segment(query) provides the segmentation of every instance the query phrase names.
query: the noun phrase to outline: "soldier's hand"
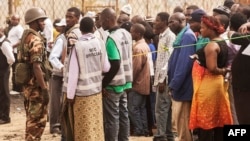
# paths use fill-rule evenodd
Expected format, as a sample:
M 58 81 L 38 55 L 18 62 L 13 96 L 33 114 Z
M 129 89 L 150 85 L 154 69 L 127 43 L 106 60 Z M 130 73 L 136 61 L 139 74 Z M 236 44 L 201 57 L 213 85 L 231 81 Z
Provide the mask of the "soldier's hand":
M 45 105 L 47 105 L 49 102 L 49 96 L 48 89 L 46 88 L 44 89 L 42 89 L 43 103 Z

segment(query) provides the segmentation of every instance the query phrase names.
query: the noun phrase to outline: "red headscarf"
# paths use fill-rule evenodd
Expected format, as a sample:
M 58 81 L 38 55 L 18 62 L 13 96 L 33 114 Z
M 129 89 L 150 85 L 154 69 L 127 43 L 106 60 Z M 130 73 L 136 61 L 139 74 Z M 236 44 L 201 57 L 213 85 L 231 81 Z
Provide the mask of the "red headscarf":
M 223 26 L 218 20 L 218 19 L 213 16 L 210 16 L 204 15 L 201 19 L 202 22 L 209 28 L 213 30 L 219 34 L 223 33 L 224 31 L 225 33 L 225 30 Z

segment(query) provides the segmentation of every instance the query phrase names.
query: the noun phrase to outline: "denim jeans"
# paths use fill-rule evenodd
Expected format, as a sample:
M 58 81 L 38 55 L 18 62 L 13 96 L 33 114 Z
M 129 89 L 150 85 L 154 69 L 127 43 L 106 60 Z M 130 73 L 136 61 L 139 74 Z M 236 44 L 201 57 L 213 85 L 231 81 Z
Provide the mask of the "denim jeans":
M 134 128 L 134 133 L 138 135 L 143 135 L 148 134 L 148 125 L 147 116 L 146 101 L 147 95 L 143 95 L 138 93 L 134 91 L 131 91 L 128 95 L 128 102 L 129 116 L 131 120 L 132 124 Z
M 127 105 L 127 96 L 126 92 L 123 92 L 118 94 L 108 89 L 109 97 L 103 97 L 103 107 L 104 121 L 104 125 L 105 141 L 128 141 L 129 139 L 129 121 Z
M 60 114 L 61 110 L 62 96 L 63 96 L 62 91 L 63 77 L 55 75 L 53 75 L 50 80 L 50 94 L 49 111 L 49 117 L 50 127 L 50 131 L 52 131 L 54 127 L 59 127 L 60 129 Z
M 169 141 L 173 141 L 174 139 L 172 129 L 172 112 L 171 107 L 172 101 L 171 103 L 171 98 L 168 94 L 168 88 L 166 85 L 166 88 L 164 92 L 162 93 L 160 93 L 158 88 L 157 87 L 156 101 L 155 110 L 155 114 L 157 130 L 156 137 L 160 137 L 165 136 L 168 140 Z

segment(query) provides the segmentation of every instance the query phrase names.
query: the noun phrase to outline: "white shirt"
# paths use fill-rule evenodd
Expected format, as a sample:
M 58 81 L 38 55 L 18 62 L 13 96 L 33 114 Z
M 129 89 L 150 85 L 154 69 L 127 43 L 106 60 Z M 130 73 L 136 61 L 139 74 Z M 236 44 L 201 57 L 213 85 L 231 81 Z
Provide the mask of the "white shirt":
M 11 47 L 12 46 L 18 43 L 22 36 L 24 30 L 22 26 L 19 24 L 20 25 L 13 26 L 10 30 L 8 34 L 8 39 L 11 43 Z M 16 47 L 13 49 L 14 53 L 17 53 L 17 47 Z
M 55 70 L 60 71 L 61 71 L 61 70 L 64 66 L 60 60 L 63 50 L 63 47 L 66 46 L 66 37 L 62 34 L 60 34 L 57 38 L 55 42 L 52 50 L 51 51 L 49 58 L 49 60 Z
M 157 86 L 159 82 L 160 83 L 164 83 L 162 82 L 166 79 L 167 81 L 167 71 L 168 61 L 172 52 L 173 52 L 173 42 L 174 42 L 176 37 L 174 33 L 169 29 L 171 28 L 166 28 L 164 32 L 159 35 L 159 39 L 157 52 L 156 67 L 154 81 L 154 86 Z M 166 49 L 167 47 L 167 51 Z
M 10 66 L 11 65 L 15 62 L 14 54 L 13 53 L 13 49 L 10 43 L 6 41 L 4 42 L 3 42 L 1 47 L 0 48 L 5 56 L 6 56 L 7 60 L 7 62 Z M 5 36 L 3 36 L 0 38 L 0 42 L 2 42 L 5 38 Z
M 48 43 L 53 42 L 53 26 L 52 21 L 48 18 L 46 18 L 44 22 L 45 23 L 45 27 L 44 28 L 43 33 L 47 41 L 46 49 L 49 53 L 51 50 L 52 49 L 48 47 Z

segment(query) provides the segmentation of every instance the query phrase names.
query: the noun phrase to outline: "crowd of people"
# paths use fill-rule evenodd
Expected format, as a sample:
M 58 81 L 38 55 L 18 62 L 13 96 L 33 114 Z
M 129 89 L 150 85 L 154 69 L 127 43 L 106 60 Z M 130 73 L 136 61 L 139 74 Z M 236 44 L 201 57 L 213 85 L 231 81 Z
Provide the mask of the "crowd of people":
M 132 8 L 130 4 L 124 6 L 118 14 L 111 8 L 105 8 L 98 13 L 84 13 L 74 6 L 66 10 L 65 17 L 56 19 L 52 22 L 46 14 L 46 10 L 38 7 L 31 8 L 26 11 L 24 19 L 29 28 L 25 29 L 19 24 L 21 17 L 17 14 L 11 15 L 8 27 L 0 29 L 0 114 L 0 124 L 12 123 L 10 115 L 10 94 L 22 94 L 24 98 L 24 104 L 26 115 L 25 141 L 40 141 L 47 122 L 49 122 L 50 134 L 61 134 L 61 141 L 128 141 L 130 136 L 153 136 L 153 141 L 223 141 L 223 125 L 250 124 L 250 109 L 248 105 L 250 89 L 250 39 L 249 35 L 250 31 L 250 6 L 234 2 L 233 0 L 225 0 L 224 4 L 213 8 L 213 13 L 209 14 L 203 9 L 197 5 L 190 5 L 184 8 L 177 6 L 173 12 L 160 12 L 156 15 L 146 16 L 136 15 L 132 16 Z M 22 72 L 30 72 L 27 81 L 22 85 L 16 83 L 18 63 L 26 64 L 28 69 Z M 12 91 L 9 90 L 9 79 L 12 68 Z

